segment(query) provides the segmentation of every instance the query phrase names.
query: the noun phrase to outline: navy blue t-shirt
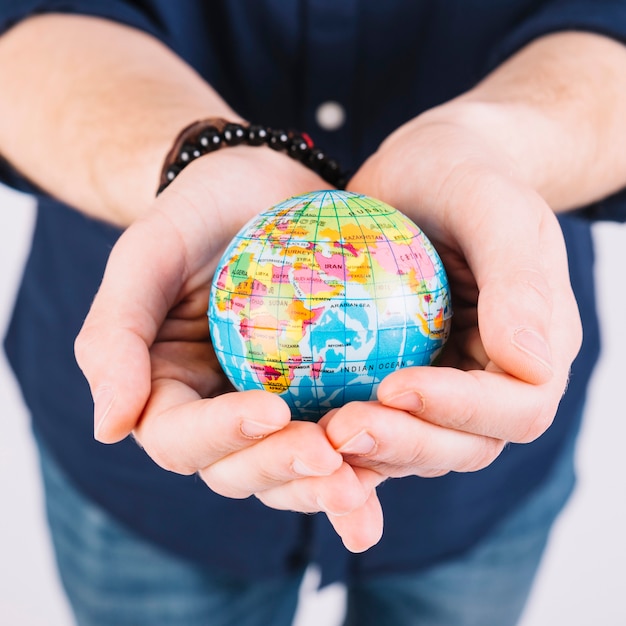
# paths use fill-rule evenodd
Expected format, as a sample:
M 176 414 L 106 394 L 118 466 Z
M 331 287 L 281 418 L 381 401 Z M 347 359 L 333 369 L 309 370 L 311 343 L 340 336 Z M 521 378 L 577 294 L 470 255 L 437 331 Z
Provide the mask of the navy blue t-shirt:
M 534 444 L 509 446 L 489 468 L 476 473 L 448 475 L 433 479 L 410 478 L 388 481 L 378 489 L 385 513 L 385 535 L 377 546 L 358 556 L 347 552 L 323 515 L 307 516 L 268 509 L 255 499 L 230 500 L 212 493 L 199 478 L 179 476 L 158 468 L 130 438 L 110 447 L 95 442 L 92 435 L 92 404 L 89 391 L 73 357 L 73 343 L 99 284 L 108 255 L 120 232 L 112 227 L 89 218 L 35 190 L 5 164 L 0 167 L 2 181 L 37 195 L 39 211 L 32 246 L 5 346 L 33 419 L 34 429 L 79 489 L 140 535 L 181 556 L 215 566 L 217 570 L 251 579 L 278 575 L 312 560 L 322 566 L 324 581 L 419 569 L 471 547 L 543 480 L 570 434 L 578 429 L 578 418 L 599 346 L 593 283 L 593 253 L 589 222 L 581 213 L 560 218 L 568 248 L 572 281 L 583 318 L 585 339 L 553 427 Z M 626 36 L 626 1 L 431 0 L 341 0 L 213 0 L 126 0 L 0 0 L 1 31 L 25 16 L 40 11 L 76 12 L 109 18 L 149 32 L 166 43 L 208 80 L 241 115 L 256 122 L 308 131 L 316 142 L 348 168 L 356 169 L 391 131 L 412 117 L 467 90 L 510 54 L 541 34 L 567 29 L 591 30 L 624 40 Z M 346 123 L 336 131 L 325 130 L 316 125 L 315 110 L 325 101 L 338 101 L 347 111 Z M 618 195 L 589 209 L 588 213 L 604 216 L 625 212 L 624 198 Z

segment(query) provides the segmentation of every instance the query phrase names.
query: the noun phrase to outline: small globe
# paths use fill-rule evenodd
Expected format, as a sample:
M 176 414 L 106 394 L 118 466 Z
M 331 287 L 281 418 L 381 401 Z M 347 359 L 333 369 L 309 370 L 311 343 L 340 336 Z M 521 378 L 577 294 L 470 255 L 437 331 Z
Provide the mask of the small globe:
M 212 341 L 221 366 L 237 390 L 261 389 L 281 395 L 290 407 L 295 419 L 317 420 L 329 410 L 351 401 L 375 399 L 378 385 L 386 375 L 401 368 L 431 364 L 441 350 L 449 334 L 452 313 L 447 277 L 439 256 L 423 232 L 401 212 L 378 200 L 351 192 L 328 190 L 293 197 L 258 215 L 240 230 L 221 257 L 211 288 L 208 315 Z

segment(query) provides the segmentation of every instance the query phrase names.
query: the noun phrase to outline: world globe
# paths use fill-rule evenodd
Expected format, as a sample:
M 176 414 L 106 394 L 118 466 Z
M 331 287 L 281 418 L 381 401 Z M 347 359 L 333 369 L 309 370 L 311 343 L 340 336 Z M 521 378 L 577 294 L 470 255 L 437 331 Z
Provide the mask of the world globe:
M 279 395 L 287 402 L 295 419 L 317 420 L 331 409 L 353 401 L 373 400 L 382 378 L 401 368 L 432 364 L 448 338 L 452 313 L 447 276 L 438 253 L 419 227 L 399 211 L 381 201 L 352 192 L 327 190 L 292 197 L 257 215 L 242 228 L 224 252 L 216 270 L 210 294 L 208 314 L 211 337 L 218 360 L 231 383 L 238 390 L 262 389 Z

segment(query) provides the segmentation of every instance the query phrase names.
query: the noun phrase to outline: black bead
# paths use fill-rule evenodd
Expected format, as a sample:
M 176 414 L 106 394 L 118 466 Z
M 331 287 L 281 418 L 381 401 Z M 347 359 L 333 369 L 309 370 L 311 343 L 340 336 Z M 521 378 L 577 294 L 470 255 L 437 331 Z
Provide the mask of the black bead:
M 330 183 L 334 185 L 341 174 L 339 165 L 337 161 L 328 157 L 322 164 L 320 173 L 325 180 Z
M 273 130 L 270 132 L 268 145 L 272 148 L 276 150 L 283 150 L 288 148 L 289 142 L 289 137 L 287 132 L 283 130 Z
M 224 141 L 227 146 L 235 146 L 241 144 L 246 138 L 247 133 L 245 128 L 240 124 L 230 123 L 225 125 L 222 134 Z
M 250 125 L 248 128 L 247 144 L 253 146 L 258 146 L 262 145 L 268 141 L 269 133 L 268 128 L 264 126 L 258 125 Z
M 319 173 L 321 172 L 324 165 L 327 159 L 326 155 L 318 148 L 313 148 L 309 153 L 306 158 L 304 162 L 310 168 Z
M 289 155 L 293 158 L 302 161 L 308 156 L 310 149 L 309 145 L 306 141 L 300 134 L 295 134 L 290 138 L 290 142 L 287 150 Z
M 188 163 L 202 155 L 201 149 L 196 145 L 185 143 L 181 148 L 178 155 L 178 161 L 184 164 L 188 164 Z
M 335 181 L 334 184 L 335 187 L 340 190 L 345 190 L 350 179 L 352 175 L 348 172 L 340 172 Z
M 213 126 L 209 126 L 199 134 L 196 141 L 202 151 L 206 153 L 218 149 L 221 145 L 222 141 L 222 137 L 217 128 Z
M 171 164 L 167 169 L 165 173 L 165 177 L 168 183 L 172 182 L 180 172 L 183 168 L 176 164 Z

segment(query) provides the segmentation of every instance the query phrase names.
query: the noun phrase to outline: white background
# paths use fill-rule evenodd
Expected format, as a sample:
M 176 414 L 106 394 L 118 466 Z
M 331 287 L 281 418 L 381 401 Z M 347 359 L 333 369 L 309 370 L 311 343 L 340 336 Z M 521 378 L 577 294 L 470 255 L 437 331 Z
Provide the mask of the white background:
M 588 412 L 577 456 L 579 480 L 577 491 L 556 527 L 530 603 L 521 626 L 626 626 L 626 539 L 626 497 L 623 447 L 626 440 L 626 378 L 622 355 L 626 350 L 626 282 L 623 277 L 626 266 L 626 227 L 602 224 L 594 228 L 598 247 L 598 297 L 603 320 L 604 350 L 601 362 L 593 381 Z M 27 416 L 14 380 L 2 355 L 0 363 L 0 624 L 15 626 L 71 626 L 72 621 L 56 575 L 43 514 L 41 490 Z M 30 200 L 0 187 L 0 332 L 5 329 L 27 249 L 32 228 L 33 210 Z M 331 587 L 318 597 L 304 592 L 304 607 L 298 617 L 298 626 L 333 626 L 340 623 L 338 605 L 342 596 L 341 588 Z M 313 584 L 315 576 L 312 572 L 307 584 Z

